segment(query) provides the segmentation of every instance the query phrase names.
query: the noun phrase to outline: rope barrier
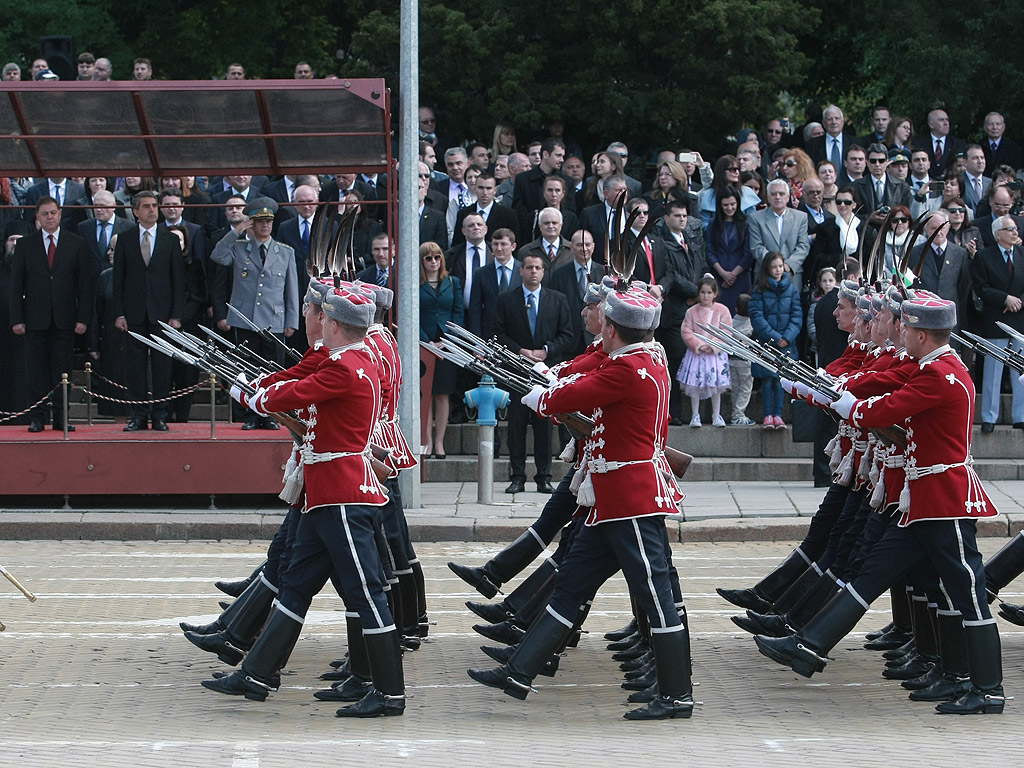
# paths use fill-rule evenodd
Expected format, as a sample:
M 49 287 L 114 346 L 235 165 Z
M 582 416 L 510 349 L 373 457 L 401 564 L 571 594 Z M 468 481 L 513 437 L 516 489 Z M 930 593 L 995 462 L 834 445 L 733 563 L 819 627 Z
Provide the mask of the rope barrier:
M 183 395 L 188 394 L 206 386 L 209 382 L 201 381 L 196 384 L 188 387 L 171 392 L 167 397 L 144 400 L 128 400 L 115 398 L 100 394 L 94 391 L 89 390 L 79 385 L 74 385 L 73 388 L 84 392 L 96 398 L 110 402 L 128 405 L 146 405 L 166 403 Z
M 27 415 L 47 401 L 61 385 L 58 384 L 36 402 L 22 411 L 16 412 L 10 412 L 0 411 L 0 423 L 6 422 L 22 416 Z

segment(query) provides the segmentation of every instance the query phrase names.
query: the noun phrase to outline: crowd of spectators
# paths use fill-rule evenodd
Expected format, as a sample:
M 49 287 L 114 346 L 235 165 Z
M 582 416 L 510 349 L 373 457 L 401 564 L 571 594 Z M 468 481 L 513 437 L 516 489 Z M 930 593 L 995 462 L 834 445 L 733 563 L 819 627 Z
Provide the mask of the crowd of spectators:
M 677 372 L 686 350 L 679 328 L 688 309 L 698 303 L 698 285 L 707 272 L 718 282 L 716 297 L 734 316 L 761 284 L 761 267 L 780 253 L 786 280 L 792 284 L 804 318 L 793 352 L 813 361 L 816 350 L 805 320 L 831 274 L 841 278 L 851 259 L 865 259 L 878 239 L 886 273 L 893 274 L 916 216 L 934 211 L 925 233 L 938 232 L 927 252 L 919 240 L 905 266 L 908 280 L 957 302 L 961 327 L 1013 345 L 995 323 L 998 318 L 1024 333 L 1024 253 L 1020 249 L 1022 147 L 1009 137 L 1001 114 L 988 113 L 974 143 L 950 135 L 948 114 L 937 108 L 926 116 L 924 129 L 915 133 L 912 119 L 879 106 L 870 115 L 871 132 L 858 136 L 839 106 L 831 105 L 799 127 L 782 118 L 737 133 L 734 149 L 715 158 L 681 145 L 637 158 L 616 136 L 585 153 L 563 122 L 552 122 L 536 137 L 509 123 L 496 124 L 492 136 L 461 137 L 458 122 L 441 125 L 433 108 L 419 108 L 419 221 L 424 340 L 436 340 L 441 314 L 489 335 L 504 291 L 525 291 L 523 277 L 533 284 L 539 256 L 539 297 L 547 290 L 567 298 L 573 317 L 570 338 L 523 348 L 548 364 L 574 356 L 592 338 L 576 317 L 587 282 L 599 277 L 613 231 L 612 206 L 623 194 L 640 214 L 624 241 L 633 246 L 648 218 L 658 221 L 641 244 L 636 273 L 665 304 L 658 336 Z M 226 305 L 240 274 L 211 257 L 219 242 L 252 239 L 243 210 L 257 197 L 279 202 L 272 224 L 272 239 L 292 249 L 301 297 L 312 216 L 318 201 L 359 209 L 354 245 L 355 267 L 368 281 L 390 281 L 394 257 L 383 212 L 386 193 L 386 177 L 340 174 L 336 176 L 13 179 L 0 181 L 0 203 L 25 209 L 3 208 L 6 244 L 3 277 L 12 305 L 23 299 L 12 279 L 16 239 L 37 234 L 39 203 L 53 201 L 64 208 L 60 229 L 85 239 L 88 320 L 76 343 L 111 380 L 132 378 L 116 358 L 117 316 L 112 316 L 107 253 L 112 236 L 138 235 L 135 210 L 141 194 L 158 195 L 160 225 L 179 225 L 183 241 L 179 254 L 190 306 L 188 322 L 231 332 L 235 325 Z M 453 397 L 448 421 L 462 421 L 460 394 L 473 383 L 460 373 L 442 370 L 432 401 L 436 435 L 428 449 L 443 456 L 444 394 Z M 989 365 L 982 383 L 985 430 L 998 419 L 998 392 L 1003 383 Z M 111 78 L 110 62 L 85 53 L 78 58 L 79 80 Z M 0 409 L 16 410 L 33 395 L 9 380 Z M 690 418 L 676 381 L 670 402 L 673 425 Z M 304 343 L 300 323 L 283 327 L 280 338 L 300 349 Z M 1014 390 L 1012 422 L 1024 429 L 1024 393 Z M 149 60 L 137 58 L 131 75 L 140 81 L 154 77 Z M 187 403 L 171 407 L 169 421 L 188 419 Z M 223 79 L 245 79 L 244 66 L 232 63 Z M 48 78 L 45 59 L 32 66 L 34 79 Z M 295 78 L 314 77 L 309 63 L 298 63 Z M 19 353 L 5 323 L 4 352 Z M 733 403 L 732 424 L 752 423 Z M 8 63 L 3 79 L 21 79 L 20 68 Z M 484 274 L 497 290 L 482 290 Z

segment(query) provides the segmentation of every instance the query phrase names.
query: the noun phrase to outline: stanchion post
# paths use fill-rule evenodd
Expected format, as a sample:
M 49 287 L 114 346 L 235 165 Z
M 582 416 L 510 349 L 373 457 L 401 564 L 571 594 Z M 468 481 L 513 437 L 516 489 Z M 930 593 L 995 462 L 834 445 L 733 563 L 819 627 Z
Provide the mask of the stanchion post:
M 87 421 L 87 425 L 91 427 L 93 423 L 91 405 L 92 407 L 92 369 L 91 362 L 86 361 L 85 365 L 86 387 Z
M 478 503 L 491 505 L 493 494 L 494 431 L 497 423 L 496 410 L 507 407 L 509 400 L 509 393 L 496 388 L 494 381 L 490 376 L 484 375 L 481 380 L 479 386 L 465 393 L 464 400 L 468 408 L 477 410 L 478 442 Z
M 211 439 L 216 439 L 216 374 L 211 372 L 209 376 L 210 390 L 210 435 Z
M 68 440 L 69 397 L 70 385 L 68 373 L 61 373 L 62 402 L 63 422 L 63 439 Z

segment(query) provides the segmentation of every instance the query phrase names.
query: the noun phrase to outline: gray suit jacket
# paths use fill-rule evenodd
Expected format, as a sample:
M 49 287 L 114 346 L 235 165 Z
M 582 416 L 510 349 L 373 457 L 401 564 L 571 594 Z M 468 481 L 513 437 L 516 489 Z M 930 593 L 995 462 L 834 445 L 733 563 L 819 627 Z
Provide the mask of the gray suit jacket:
M 239 240 L 232 228 L 215 246 L 211 256 L 212 261 L 228 268 L 231 274 L 230 303 L 258 326 L 279 334 L 286 328 L 299 328 L 299 303 L 296 264 L 293 248 L 273 240 L 269 240 L 266 262 L 260 265 L 259 246 L 250 239 Z M 241 326 L 242 322 L 223 306 L 214 306 L 215 319 L 226 317 L 231 326 Z
M 924 244 L 914 246 L 909 263 L 910 268 L 916 270 L 920 262 L 921 266 L 916 286 L 932 292 L 945 299 L 956 302 L 957 308 L 958 327 L 962 327 L 968 305 L 971 284 L 970 269 L 970 262 L 966 249 L 947 241 L 943 255 L 943 262 L 941 273 L 937 269 L 932 246 L 922 261 L 921 257 Z
M 748 219 L 747 227 L 750 249 L 755 261 L 755 279 L 760 270 L 766 253 L 770 251 L 780 251 L 793 273 L 792 283 L 797 286 L 802 285 L 802 273 L 803 263 L 809 252 L 809 245 L 806 214 L 791 208 L 785 209 L 782 233 L 780 237 L 775 214 L 769 207 L 752 214 Z
M 982 192 L 980 198 L 977 194 L 971 181 L 965 172 L 961 177 L 963 182 L 965 194 L 964 195 L 964 201 L 966 205 L 971 211 L 973 216 L 977 208 L 978 204 L 986 195 L 991 184 L 991 179 L 987 177 L 981 177 Z

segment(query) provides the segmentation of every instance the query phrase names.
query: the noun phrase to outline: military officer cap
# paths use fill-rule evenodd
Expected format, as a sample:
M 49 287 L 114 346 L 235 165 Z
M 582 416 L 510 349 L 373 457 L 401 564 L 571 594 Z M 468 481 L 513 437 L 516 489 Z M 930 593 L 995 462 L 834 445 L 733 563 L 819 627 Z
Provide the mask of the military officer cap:
M 368 283 L 360 281 L 356 281 L 353 285 L 372 298 L 378 308 L 389 309 L 393 306 L 394 292 L 389 288 L 372 283 Z
M 845 298 L 852 304 L 856 305 L 859 294 L 860 285 L 857 281 L 847 279 L 840 282 L 839 287 L 840 296 Z
M 885 302 L 887 307 L 892 314 L 898 318 L 901 316 L 901 304 L 904 299 L 903 294 L 896 285 L 890 285 L 886 291 L 885 296 Z
M 332 288 L 328 285 L 323 283 L 315 278 L 311 278 L 307 291 L 304 298 L 304 302 L 312 303 L 318 307 L 322 306 L 324 296 Z
M 605 293 L 601 283 L 588 283 L 587 289 L 583 299 L 586 304 L 594 305 L 603 303 L 605 297 Z
M 375 305 L 372 299 L 362 292 L 343 288 L 333 288 L 325 296 L 323 302 L 323 310 L 326 315 L 342 324 L 364 329 L 368 328 L 373 322 L 375 311 Z
M 254 220 L 263 219 L 273 219 L 278 209 L 278 203 L 270 197 L 260 196 L 248 202 L 244 210 L 245 215 Z
M 872 295 L 869 289 L 862 288 L 859 294 L 856 302 L 857 312 L 857 316 L 866 322 L 871 320 L 873 316 L 872 307 Z
M 630 290 L 625 292 L 610 292 L 605 300 L 603 309 L 606 318 L 620 326 L 639 330 L 648 331 L 654 326 L 654 321 L 660 308 L 660 303 L 646 291 Z
M 956 325 L 957 319 L 955 302 L 939 298 L 922 298 L 918 296 L 904 301 L 901 306 L 903 324 L 907 327 L 930 330 L 952 330 Z

